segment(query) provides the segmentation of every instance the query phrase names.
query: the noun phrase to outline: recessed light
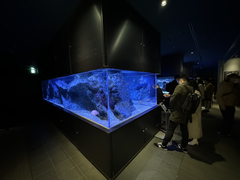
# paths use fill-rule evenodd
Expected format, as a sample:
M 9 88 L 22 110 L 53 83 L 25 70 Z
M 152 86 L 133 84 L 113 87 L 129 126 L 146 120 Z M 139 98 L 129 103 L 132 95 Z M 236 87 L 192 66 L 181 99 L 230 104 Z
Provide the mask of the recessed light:
M 167 2 L 166 0 L 163 0 L 161 4 L 161 6 L 166 6 Z
M 193 54 L 193 52 L 190 53 Z
M 196 63 L 199 64 L 199 62 Z
M 34 74 L 36 73 L 36 69 L 33 67 L 31 67 L 31 73 Z

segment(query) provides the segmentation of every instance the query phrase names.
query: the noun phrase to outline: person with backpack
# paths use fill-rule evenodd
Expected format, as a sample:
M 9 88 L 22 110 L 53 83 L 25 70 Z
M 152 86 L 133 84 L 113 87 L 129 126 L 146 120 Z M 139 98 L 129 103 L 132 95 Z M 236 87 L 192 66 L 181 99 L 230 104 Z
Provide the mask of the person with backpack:
M 238 97 L 240 93 L 237 87 L 235 87 L 235 83 L 239 77 L 237 74 L 231 74 L 227 76 L 227 79 L 221 82 L 218 88 L 218 90 L 216 94 L 216 99 L 218 103 L 223 117 L 223 121 L 218 130 L 218 133 L 221 134 L 226 134 L 229 136 L 231 136 L 231 132 L 234 122 L 235 107 L 238 103 Z
M 167 145 L 171 140 L 173 136 L 173 134 L 178 125 L 180 125 L 180 129 L 182 133 L 182 140 L 181 144 L 179 144 L 174 141 L 173 142 L 174 145 L 180 150 L 185 153 L 187 153 L 187 149 L 186 149 L 188 142 L 188 131 L 187 124 L 188 120 L 191 115 L 190 113 L 183 112 L 185 109 L 182 107 L 186 100 L 188 95 L 192 93 L 194 88 L 188 85 L 189 77 L 186 75 L 182 75 L 179 79 L 179 85 L 177 85 L 173 93 L 170 97 L 170 107 L 172 112 L 169 119 L 170 120 L 168 129 L 163 140 L 163 142 L 154 143 L 155 146 L 162 149 L 167 150 Z
M 204 92 L 204 90 L 203 89 L 201 93 L 201 90 L 198 88 L 200 87 L 196 81 L 194 80 L 190 80 L 189 83 L 189 85 L 193 87 L 195 93 L 199 96 L 200 100 L 199 99 L 199 104 L 194 114 L 192 114 L 192 122 L 189 121 L 188 124 L 189 139 L 191 139 L 193 140 L 188 143 L 190 145 L 198 145 L 198 139 L 202 137 L 202 128 L 201 111 L 201 100 L 202 95 Z

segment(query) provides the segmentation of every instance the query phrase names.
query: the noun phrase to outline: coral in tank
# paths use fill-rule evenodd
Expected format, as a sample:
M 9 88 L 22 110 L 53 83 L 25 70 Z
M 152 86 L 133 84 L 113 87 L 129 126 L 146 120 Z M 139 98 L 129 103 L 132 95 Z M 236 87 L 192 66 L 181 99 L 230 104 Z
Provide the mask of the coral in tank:
M 133 82 L 130 86 L 130 91 L 132 91 L 131 95 L 131 99 L 136 100 L 140 103 L 141 103 L 145 101 L 149 102 L 153 98 L 155 97 L 155 87 L 154 89 L 155 83 L 155 79 L 151 77 L 147 76 L 140 76 L 137 82 L 134 78 L 133 81 Z
M 106 89 L 106 81 L 102 75 L 101 73 L 93 73 L 95 74 L 90 73 L 93 75 L 87 74 L 91 76 L 86 76 L 86 74 L 81 75 L 76 75 L 73 81 L 69 83 L 68 91 L 67 92 L 69 96 L 72 100 L 72 103 L 79 105 L 82 108 L 89 111 L 96 110 L 99 112 L 99 118 L 103 120 L 107 120 L 107 108 L 106 103 L 107 105 L 106 93 L 105 95 Z M 101 93 L 101 98 L 99 98 L 99 97 Z
M 115 74 L 110 74 L 108 77 L 109 98 L 110 109 L 118 119 L 122 120 L 127 118 L 131 116 L 133 111 L 135 110 L 135 106 L 134 108 L 133 103 L 130 97 L 130 95 L 127 89 L 125 80 L 122 74 L 120 73 L 113 73 Z

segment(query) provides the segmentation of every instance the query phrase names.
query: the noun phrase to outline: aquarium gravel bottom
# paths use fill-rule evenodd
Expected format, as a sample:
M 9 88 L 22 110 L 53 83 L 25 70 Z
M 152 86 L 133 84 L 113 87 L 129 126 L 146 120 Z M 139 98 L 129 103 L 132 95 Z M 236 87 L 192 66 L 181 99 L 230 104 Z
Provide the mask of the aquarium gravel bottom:
M 115 126 L 129 120 L 135 116 L 157 105 L 154 103 L 149 103 L 149 102 L 145 104 L 144 102 L 139 103 L 138 101 L 133 101 L 134 106 L 136 109 L 136 110 L 132 112 L 132 116 L 129 117 L 129 118 L 122 120 L 117 119 L 112 112 L 113 111 L 109 111 L 110 113 L 110 125 L 108 120 L 102 120 L 96 116 L 92 115 L 91 116 L 91 111 L 85 110 L 73 110 L 65 108 L 64 106 L 60 104 L 56 104 L 56 102 L 52 102 L 49 100 L 45 100 L 59 106 L 77 115 L 78 115 L 83 118 L 91 122 L 99 125 L 104 127 L 105 128 L 109 129 Z M 109 126 L 110 128 L 108 128 Z

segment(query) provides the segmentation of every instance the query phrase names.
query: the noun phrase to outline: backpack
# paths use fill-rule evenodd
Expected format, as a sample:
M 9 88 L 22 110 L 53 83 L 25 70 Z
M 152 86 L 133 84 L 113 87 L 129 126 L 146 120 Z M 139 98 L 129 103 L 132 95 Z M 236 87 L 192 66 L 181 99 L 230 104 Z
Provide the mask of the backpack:
M 187 96 L 184 102 L 181 106 L 181 109 L 184 114 L 188 114 L 190 115 L 195 113 L 197 109 L 201 99 L 199 95 L 196 92 L 195 94 L 195 90 L 193 90 L 193 92 L 187 94 Z M 187 91 L 189 91 L 189 89 L 185 86 L 184 86 Z

